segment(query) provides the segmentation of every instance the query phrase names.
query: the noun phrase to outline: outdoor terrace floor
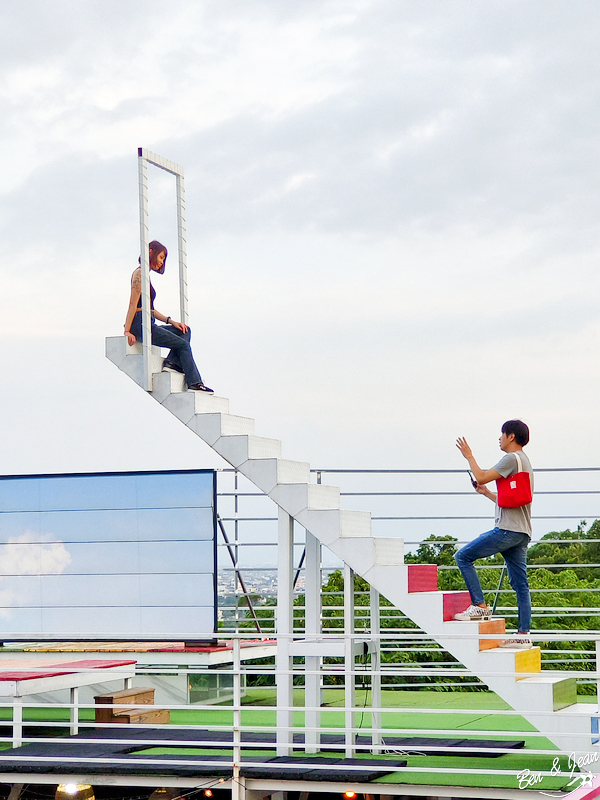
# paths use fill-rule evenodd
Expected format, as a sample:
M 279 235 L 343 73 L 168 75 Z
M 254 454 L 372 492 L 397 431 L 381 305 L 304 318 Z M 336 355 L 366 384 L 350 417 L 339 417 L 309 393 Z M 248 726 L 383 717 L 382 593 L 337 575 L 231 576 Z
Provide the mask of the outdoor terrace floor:
M 389 767 L 390 773 L 371 779 L 369 792 L 385 793 L 384 785 L 444 786 L 519 789 L 518 771 L 542 772 L 542 780 L 531 789 L 571 791 L 578 784 L 567 786 L 571 778 L 567 753 L 560 753 L 550 741 L 534 734 L 532 726 L 519 715 L 494 713 L 511 709 L 493 692 L 441 692 L 420 690 L 384 691 L 382 727 L 390 753 L 378 755 L 359 750 L 356 759 Z M 132 742 L 122 768 L 127 775 L 138 774 L 226 776 L 231 774 L 232 748 L 229 744 L 233 722 L 232 707 L 220 706 L 171 710 L 171 724 L 156 729 L 149 726 L 117 726 L 96 730 L 91 707 L 80 711 L 81 731 L 77 737 L 64 737 L 68 724 L 68 709 L 46 706 L 24 709 L 25 736 L 37 740 L 13 751 L 8 741 L 1 745 L 0 771 L 6 775 L 17 770 L 31 772 L 28 757 L 42 758 L 35 769 L 54 772 L 43 759 L 67 759 L 79 749 L 85 763 L 63 763 L 60 771 L 74 774 L 89 772 L 94 759 L 102 757 L 102 749 L 87 750 L 87 742 L 110 747 L 111 737 L 121 752 L 124 738 Z M 241 712 L 244 747 L 242 773 L 264 776 L 264 762 L 276 756 L 273 747 L 276 716 L 274 687 L 248 689 Z M 327 729 L 319 755 L 305 755 L 299 747 L 301 735 L 295 735 L 294 763 L 303 758 L 303 764 L 327 765 L 322 759 L 343 759 L 344 697 L 342 689 L 328 688 L 323 691 L 322 727 Z M 415 754 L 413 746 L 403 748 L 396 738 L 428 737 L 432 746 L 437 738 L 448 753 L 447 740 L 468 740 L 466 744 L 476 748 L 479 732 L 490 732 L 479 738 L 506 743 L 500 747 L 524 746 L 509 753 L 495 754 Z M 356 725 L 365 735 L 370 732 L 371 714 L 367 708 L 356 713 Z M 353 771 L 341 764 L 332 771 L 343 781 L 352 782 Z M 294 724 L 300 734 L 304 719 L 304 711 L 294 712 Z M 0 707 L 0 719 L 10 721 L 11 707 Z M 370 701 L 360 689 L 355 700 L 358 707 Z M 265 767 L 276 780 L 284 765 Z M 549 775 L 555 758 L 559 758 L 560 775 Z M 109 770 L 113 778 L 120 773 L 119 757 Z M 303 689 L 295 689 L 295 704 L 303 704 Z M 0 733 L 10 738 L 10 728 L 2 725 Z M 145 761 L 159 762 L 150 771 Z M 359 744 L 368 742 L 359 733 Z M 96 763 L 101 772 L 107 766 Z M 590 697 L 593 711 L 596 707 L 594 699 Z

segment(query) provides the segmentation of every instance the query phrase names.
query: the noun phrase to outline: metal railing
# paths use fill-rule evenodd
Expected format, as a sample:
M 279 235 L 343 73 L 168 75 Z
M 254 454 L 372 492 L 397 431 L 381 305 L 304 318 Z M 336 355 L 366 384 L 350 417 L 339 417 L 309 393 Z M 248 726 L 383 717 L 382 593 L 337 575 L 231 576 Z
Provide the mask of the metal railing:
M 304 751 L 303 769 L 315 769 L 313 784 L 287 775 L 295 759 L 273 761 L 278 733 L 275 681 L 283 676 L 280 668 L 276 674 L 272 656 L 251 664 L 242 660 L 243 644 L 253 633 L 232 635 L 231 665 L 210 672 L 232 678 L 232 699 L 226 704 L 160 702 L 126 707 L 144 711 L 170 710 L 171 723 L 116 725 L 94 721 L 95 703 L 52 703 L 53 717 L 40 709 L 40 698 L 19 704 L 25 711 L 23 743 L 35 745 L 33 754 L 26 748 L 0 753 L 0 782 L 15 782 L 17 774 L 27 783 L 57 783 L 66 774 L 72 782 L 189 788 L 223 787 L 241 799 L 246 788 L 266 790 L 338 791 L 338 782 L 346 789 L 364 793 L 366 785 L 353 780 L 353 771 L 360 771 L 360 762 L 333 764 L 321 761 L 322 756 L 337 758 L 367 754 L 376 760 L 368 766 L 373 775 L 389 775 L 385 793 L 406 793 L 406 784 L 423 785 L 423 795 L 432 796 L 424 776 L 435 774 L 442 784 L 479 786 L 478 797 L 512 797 L 527 770 L 540 772 L 541 789 L 556 789 L 556 764 L 561 766 L 565 785 L 569 779 L 569 751 L 560 752 L 547 740 L 557 728 L 551 723 L 557 712 L 548 711 L 535 714 L 540 730 L 535 732 L 519 713 L 499 705 L 493 693 L 485 696 L 485 702 L 472 703 L 473 693 L 455 691 L 442 706 L 430 687 L 410 681 L 417 677 L 451 678 L 470 675 L 461 665 L 395 663 L 379 669 L 366 659 L 349 670 L 337 663 L 323 663 L 318 672 L 322 681 L 320 705 L 301 708 L 319 715 L 316 729 L 297 718 L 290 726 L 298 750 Z M 428 642 L 412 631 L 399 635 L 368 633 L 372 640 L 406 649 L 416 646 L 428 653 Z M 287 673 L 294 679 L 299 700 L 305 690 L 305 681 L 313 672 L 298 658 Z M 186 680 L 207 670 L 189 665 L 169 668 L 172 675 L 183 675 Z M 144 684 L 155 679 L 161 668 L 137 668 L 137 682 Z M 345 634 L 340 630 L 322 637 L 326 641 L 360 638 L 360 632 Z M 491 745 L 495 754 L 508 760 L 462 761 L 461 756 L 489 756 Z M 80 734 L 68 739 L 68 750 L 57 737 L 71 733 L 75 713 Z M 507 784 L 506 795 L 489 787 L 492 774 Z M 597 714 L 596 703 L 577 712 L 586 721 Z M 577 751 L 580 735 L 564 732 L 563 737 Z M 344 673 L 352 678 L 351 690 L 335 683 Z M 307 745 L 306 734 L 318 732 L 317 747 Z M 482 680 L 504 674 L 492 668 L 480 676 Z M 385 684 L 377 695 L 374 681 L 380 676 Z M 594 642 L 592 634 L 578 634 L 577 640 Z M 45 773 L 31 768 L 38 760 L 44 763 Z M 525 749 L 514 751 L 515 740 L 525 742 Z M 0 712 L 11 712 L 11 703 L 0 704 Z M 588 676 L 595 682 L 600 675 L 596 667 Z M 0 743 L 11 745 L 11 735 L 4 735 Z M 582 673 L 576 668 L 567 674 L 576 678 Z M 118 703 L 113 710 L 125 710 Z
M 319 483 L 331 476 L 341 485 L 342 507 L 371 511 L 374 535 L 398 536 L 404 538 L 405 552 L 415 552 L 425 538 L 455 535 L 457 545 L 463 544 L 485 529 L 493 526 L 493 505 L 470 488 L 466 470 L 451 469 L 391 470 L 335 470 L 313 469 L 313 479 Z M 275 612 L 277 532 L 277 516 L 275 504 L 234 470 L 224 470 L 218 473 L 218 501 L 222 527 L 229 532 L 229 543 L 220 545 L 221 586 L 219 611 L 225 630 L 237 631 L 237 624 L 245 622 L 249 600 L 259 617 L 273 619 Z M 536 487 L 533 520 L 534 532 L 532 545 L 552 531 L 570 527 L 576 532 L 582 521 L 600 519 L 600 468 L 596 467 L 578 468 L 542 468 L 536 471 Z M 303 528 L 295 525 L 295 585 L 297 597 L 303 594 Z M 499 611 L 511 617 L 516 615 L 515 605 L 507 606 L 505 602 L 512 591 L 506 583 L 488 590 Z M 553 589 L 532 587 L 534 620 L 565 609 L 535 603 Z M 590 571 L 600 566 L 592 563 L 530 565 L 531 571 L 550 567 L 555 571 L 578 568 L 583 571 Z M 581 535 L 567 540 L 548 538 L 544 542 L 562 547 L 580 542 L 592 545 L 596 540 Z M 323 547 L 323 576 L 341 567 L 341 563 Z M 598 616 L 600 612 L 600 596 L 598 605 L 570 609 L 572 616 Z M 596 597 L 600 588 L 591 586 L 584 591 Z M 573 594 L 584 590 L 565 588 L 561 590 L 564 595 Z M 440 572 L 458 570 L 455 566 L 441 565 Z M 498 570 L 499 576 L 503 565 L 486 565 L 487 570 Z M 581 498 L 586 499 L 586 507 L 580 507 Z M 243 592 L 236 575 L 244 581 Z

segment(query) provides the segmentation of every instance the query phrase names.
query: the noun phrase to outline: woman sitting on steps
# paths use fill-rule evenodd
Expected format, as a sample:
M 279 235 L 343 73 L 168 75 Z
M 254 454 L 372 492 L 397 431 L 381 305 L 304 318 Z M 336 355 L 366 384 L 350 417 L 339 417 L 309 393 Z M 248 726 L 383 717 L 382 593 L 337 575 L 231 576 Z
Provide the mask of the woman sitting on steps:
M 163 363 L 163 370 L 170 370 L 185 374 L 187 389 L 212 393 L 213 391 L 204 384 L 192 355 L 190 343 L 191 331 L 187 325 L 173 320 L 170 316 L 166 316 L 153 307 L 156 294 L 154 287 L 150 283 L 151 323 L 151 339 L 153 345 L 171 349 Z M 142 339 L 141 265 L 132 273 L 130 298 L 124 330 L 130 346 Z M 155 240 L 149 243 L 149 269 L 160 274 L 164 273 L 167 254 L 166 246 Z M 161 326 L 155 325 L 155 319 L 167 324 Z

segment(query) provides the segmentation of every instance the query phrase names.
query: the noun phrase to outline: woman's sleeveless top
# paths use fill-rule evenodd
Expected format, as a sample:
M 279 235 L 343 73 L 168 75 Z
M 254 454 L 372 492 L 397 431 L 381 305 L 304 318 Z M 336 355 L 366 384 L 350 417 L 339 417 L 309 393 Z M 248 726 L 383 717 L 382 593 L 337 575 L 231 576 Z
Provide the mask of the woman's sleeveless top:
M 151 310 L 154 310 L 154 301 L 156 296 L 156 292 L 154 288 L 150 282 L 150 292 Z M 140 309 L 142 308 L 142 304 L 141 293 L 139 298 L 137 308 Z

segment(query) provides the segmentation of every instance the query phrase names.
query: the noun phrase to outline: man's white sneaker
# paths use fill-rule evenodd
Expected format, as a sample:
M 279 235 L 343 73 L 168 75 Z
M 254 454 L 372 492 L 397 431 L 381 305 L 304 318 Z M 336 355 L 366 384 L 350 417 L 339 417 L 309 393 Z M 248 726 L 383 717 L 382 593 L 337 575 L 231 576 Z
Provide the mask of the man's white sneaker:
M 533 644 L 531 640 L 527 635 L 521 634 L 517 634 L 506 639 L 499 643 L 499 647 L 513 649 L 529 649 L 533 647 Z
M 484 607 L 470 605 L 465 611 L 455 614 L 453 619 L 461 621 L 468 621 L 475 620 L 479 621 L 491 619 L 491 610 L 488 606 Z

